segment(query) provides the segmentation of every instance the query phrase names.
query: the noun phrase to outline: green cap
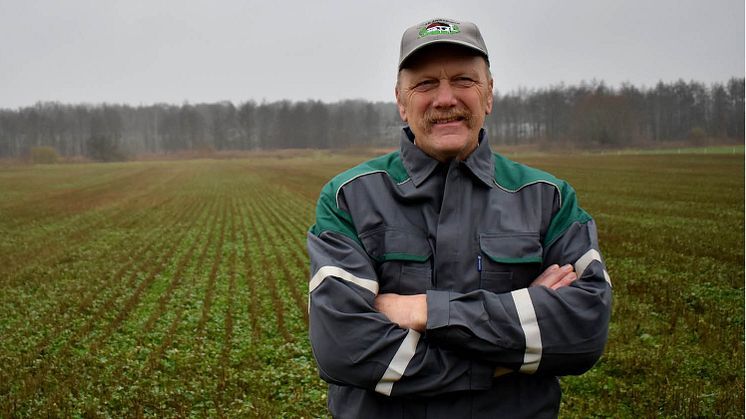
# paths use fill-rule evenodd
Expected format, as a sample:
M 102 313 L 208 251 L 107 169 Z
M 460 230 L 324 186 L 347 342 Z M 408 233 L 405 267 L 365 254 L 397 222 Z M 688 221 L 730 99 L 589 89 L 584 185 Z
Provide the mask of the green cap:
M 443 19 L 439 18 L 427 21 L 411 27 L 406 30 L 402 37 L 400 50 L 399 69 L 403 68 L 403 63 L 414 53 L 424 47 L 438 43 L 448 43 L 460 45 L 473 49 L 488 59 L 488 54 L 486 46 L 478 27 L 474 23 L 468 22 L 460 22 L 449 19 Z

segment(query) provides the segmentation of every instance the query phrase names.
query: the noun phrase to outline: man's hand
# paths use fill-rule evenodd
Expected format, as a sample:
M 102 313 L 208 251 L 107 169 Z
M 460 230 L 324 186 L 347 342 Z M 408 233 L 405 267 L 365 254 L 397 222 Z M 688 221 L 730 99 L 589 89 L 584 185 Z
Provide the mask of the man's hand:
M 538 277 L 529 286 L 543 286 L 555 290 L 565 286 L 567 286 L 577 279 L 577 276 L 572 265 L 568 264 L 561 267 L 555 264 L 550 266 Z
M 374 301 L 374 305 L 376 309 L 402 328 L 411 329 L 424 333 L 427 322 L 427 303 L 426 294 L 402 295 L 391 293 L 377 295 Z M 543 286 L 555 290 L 570 284 L 578 278 L 571 265 L 565 265 L 561 267 L 555 264 L 550 266 L 538 277 L 529 286 Z
M 408 295 L 402 295 L 390 293 L 379 294 L 375 299 L 374 305 L 377 310 L 388 317 L 392 322 L 396 323 L 402 328 L 415 330 L 419 332 L 424 332 L 426 328 L 427 318 L 427 303 L 426 294 Z

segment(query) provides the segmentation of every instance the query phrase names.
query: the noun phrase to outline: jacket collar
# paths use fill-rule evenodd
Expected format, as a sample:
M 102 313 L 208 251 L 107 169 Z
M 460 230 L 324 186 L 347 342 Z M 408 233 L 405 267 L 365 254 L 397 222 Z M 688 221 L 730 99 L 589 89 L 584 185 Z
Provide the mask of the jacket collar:
M 438 165 L 439 162 L 425 153 L 418 147 L 414 143 L 414 135 L 409 127 L 404 127 L 401 137 L 400 143 L 402 159 L 404 165 L 413 182 L 414 186 L 417 187 L 429 177 Z M 488 187 L 494 187 L 494 159 L 490 148 L 485 130 L 481 129 L 479 135 L 479 145 L 467 158 L 463 163 L 473 175 Z
M 494 187 L 495 185 L 494 178 L 495 180 L 494 157 L 491 150 L 485 130 L 481 128 L 479 135 L 479 145 L 467 158 L 464 162 L 466 166 L 472 173 L 472 174 L 488 187 Z
M 400 141 L 402 160 L 405 167 L 416 188 L 419 187 L 432 173 L 438 165 L 440 163 L 425 153 L 418 147 L 414 143 L 414 134 L 409 127 L 404 127 Z

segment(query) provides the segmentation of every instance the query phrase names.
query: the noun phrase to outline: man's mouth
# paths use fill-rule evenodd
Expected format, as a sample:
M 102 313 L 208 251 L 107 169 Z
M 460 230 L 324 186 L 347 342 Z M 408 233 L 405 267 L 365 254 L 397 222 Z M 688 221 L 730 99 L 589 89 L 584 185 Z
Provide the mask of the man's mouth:
M 467 112 L 456 110 L 455 111 L 444 113 L 432 113 L 426 116 L 427 120 L 432 125 L 430 126 L 443 125 L 456 122 L 465 122 L 468 126 L 470 123 L 470 114 Z
M 463 121 L 466 119 L 462 116 L 453 116 L 451 117 L 434 119 L 432 122 L 434 125 L 443 124 L 447 124 L 452 122 Z

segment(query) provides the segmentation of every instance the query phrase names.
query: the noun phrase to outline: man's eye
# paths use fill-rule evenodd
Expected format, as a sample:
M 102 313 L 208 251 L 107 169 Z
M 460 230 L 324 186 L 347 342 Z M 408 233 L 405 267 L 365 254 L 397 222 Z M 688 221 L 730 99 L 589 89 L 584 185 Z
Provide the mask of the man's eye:
M 425 80 L 419 82 L 415 84 L 414 89 L 418 91 L 424 91 L 429 90 L 437 86 L 437 81 L 433 80 Z
M 453 84 L 460 87 L 470 87 L 477 83 L 476 82 L 475 80 L 468 77 L 459 77 L 454 80 Z

